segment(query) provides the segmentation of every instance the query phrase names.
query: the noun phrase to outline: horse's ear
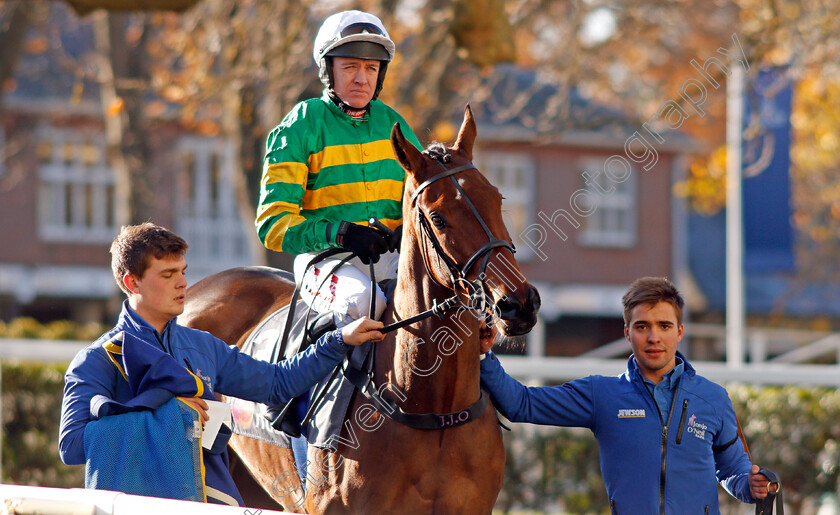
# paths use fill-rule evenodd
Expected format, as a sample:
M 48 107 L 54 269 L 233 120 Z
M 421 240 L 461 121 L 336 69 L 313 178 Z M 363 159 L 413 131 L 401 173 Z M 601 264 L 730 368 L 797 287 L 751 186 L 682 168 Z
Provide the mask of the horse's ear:
M 477 134 L 476 125 L 469 105 L 467 105 L 465 109 L 464 118 L 456 141 L 453 148 L 459 150 L 465 154 L 468 160 L 472 161 L 473 157 L 473 145 Z
M 408 172 L 416 172 L 421 168 L 422 156 L 415 146 L 404 137 L 399 122 L 396 122 L 392 129 L 391 136 L 391 141 L 394 153 L 397 160 Z

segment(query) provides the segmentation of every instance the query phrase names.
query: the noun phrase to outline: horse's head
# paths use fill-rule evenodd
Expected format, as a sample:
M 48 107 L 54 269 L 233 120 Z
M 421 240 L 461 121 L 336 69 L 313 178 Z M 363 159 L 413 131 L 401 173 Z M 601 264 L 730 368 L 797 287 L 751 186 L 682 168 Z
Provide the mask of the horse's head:
M 407 237 L 413 236 L 418 243 L 428 273 L 435 282 L 471 298 L 469 302 L 478 309 L 491 310 L 502 322 L 500 327 L 506 336 L 526 334 L 536 323 L 540 300 L 537 290 L 526 281 L 514 259 L 514 248 L 502 218 L 502 196 L 472 163 L 476 126 L 468 105 L 455 145 L 450 148 L 435 144 L 422 153 L 407 141 L 396 124 L 392 130 L 391 139 L 396 157 L 407 172 L 403 209 L 403 216 Z

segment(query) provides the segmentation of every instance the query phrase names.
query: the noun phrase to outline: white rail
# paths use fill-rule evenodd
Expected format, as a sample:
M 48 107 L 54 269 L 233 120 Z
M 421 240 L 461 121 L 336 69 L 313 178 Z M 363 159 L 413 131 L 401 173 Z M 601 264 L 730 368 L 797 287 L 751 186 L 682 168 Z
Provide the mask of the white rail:
M 727 383 L 820 385 L 840 387 L 840 364 L 805 364 L 801 363 L 826 355 L 840 363 L 840 335 L 826 332 L 749 328 L 747 334 L 750 362 L 744 363 L 740 369 L 727 367 L 725 362 L 692 360 L 692 364 L 700 374 L 715 382 Z M 507 371 L 515 377 L 543 382 L 564 381 L 592 374 L 617 375 L 625 370 L 630 347 L 626 340 L 618 340 L 576 357 L 548 357 L 542 355 L 541 349 L 529 342 L 529 354 L 525 356 L 504 355 L 500 358 Z M 0 360 L 42 361 L 67 363 L 90 342 L 0 338 Z M 722 326 L 691 324 L 685 331 L 693 336 L 715 340 L 725 335 Z M 767 359 L 768 351 L 778 355 Z
M 124 494 L 119 492 L 101 490 L 67 489 L 14 485 L 0 485 L 0 515 L 11 513 L 22 515 L 144 515 L 151 513 L 187 515 L 286 515 L 290 513 L 252 508 L 235 507 Z
M 740 369 L 729 368 L 725 362 L 691 361 L 693 367 L 703 376 L 712 381 L 719 383 L 743 383 L 761 385 L 785 385 L 789 384 L 840 387 L 840 365 L 828 365 L 790 364 L 769 362 L 757 363 L 744 363 Z M 528 357 L 508 355 L 501 355 L 499 360 L 509 374 L 520 379 L 542 382 L 561 382 L 589 375 L 619 375 L 626 369 L 627 359 L 566 358 L 558 357 Z

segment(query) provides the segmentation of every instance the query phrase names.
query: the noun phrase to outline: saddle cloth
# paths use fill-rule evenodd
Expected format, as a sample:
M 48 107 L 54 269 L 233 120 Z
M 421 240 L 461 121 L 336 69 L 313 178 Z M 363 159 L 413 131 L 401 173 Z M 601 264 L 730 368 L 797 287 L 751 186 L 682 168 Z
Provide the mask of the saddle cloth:
M 232 412 L 233 432 L 245 436 L 285 448 L 291 448 L 290 438 L 285 433 L 275 430 L 265 418 L 266 405 L 233 397 L 227 397 L 226 401 L 231 404 Z M 280 341 L 288 315 L 289 306 L 285 306 L 272 314 L 253 331 L 241 348 L 241 352 L 260 360 L 270 362 L 278 355 L 284 356 Z M 289 339 L 291 341 L 299 341 L 307 309 L 306 305 L 299 301 L 295 311 L 295 317 Z
M 289 306 L 285 306 L 272 314 L 255 329 L 242 347 L 241 352 L 260 360 L 271 362 L 275 356 L 290 357 L 298 352 L 304 338 L 309 308 L 303 301 L 299 300 L 295 310 L 292 326 L 286 343 L 280 341 L 288 318 Z M 322 379 L 312 391 L 313 396 L 326 386 L 328 389 L 306 429 L 309 443 L 321 447 L 334 447 L 353 393 L 353 386 L 339 373 L 331 385 L 326 385 L 329 376 Z M 231 397 L 226 399 L 232 406 L 233 432 L 275 445 L 290 448 L 290 439 L 285 433 L 275 430 L 264 417 L 267 407 L 263 404 Z M 369 342 L 359 347 L 354 348 L 350 361 L 359 368 L 372 347 Z

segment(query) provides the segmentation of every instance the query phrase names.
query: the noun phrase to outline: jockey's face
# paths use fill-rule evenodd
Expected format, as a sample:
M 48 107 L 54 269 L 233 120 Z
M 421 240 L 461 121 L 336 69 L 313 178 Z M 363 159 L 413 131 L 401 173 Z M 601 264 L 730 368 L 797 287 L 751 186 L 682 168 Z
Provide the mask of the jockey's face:
M 372 100 L 376 87 L 380 65 L 380 61 L 343 57 L 333 57 L 333 89 L 341 100 L 352 107 L 359 109 L 363 108 Z
M 675 366 L 675 355 L 678 344 L 683 335 L 683 325 L 678 323 L 677 315 L 674 306 L 667 302 L 661 301 L 655 304 L 639 304 L 631 310 L 629 320 L 624 329 L 626 338 L 630 341 L 636 361 L 644 377 L 658 384 L 664 375 Z
M 126 274 L 123 281 L 130 291 L 129 298 L 129 305 L 147 322 L 161 332 L 169 320 L 181 314 L 184 309 L 184 301 L 187 282 L 185 275 L 187 266 L 184 255 L 166 256 L 161 259 L 151 258 L 149 266 L 140 278 L 132 274 Z

